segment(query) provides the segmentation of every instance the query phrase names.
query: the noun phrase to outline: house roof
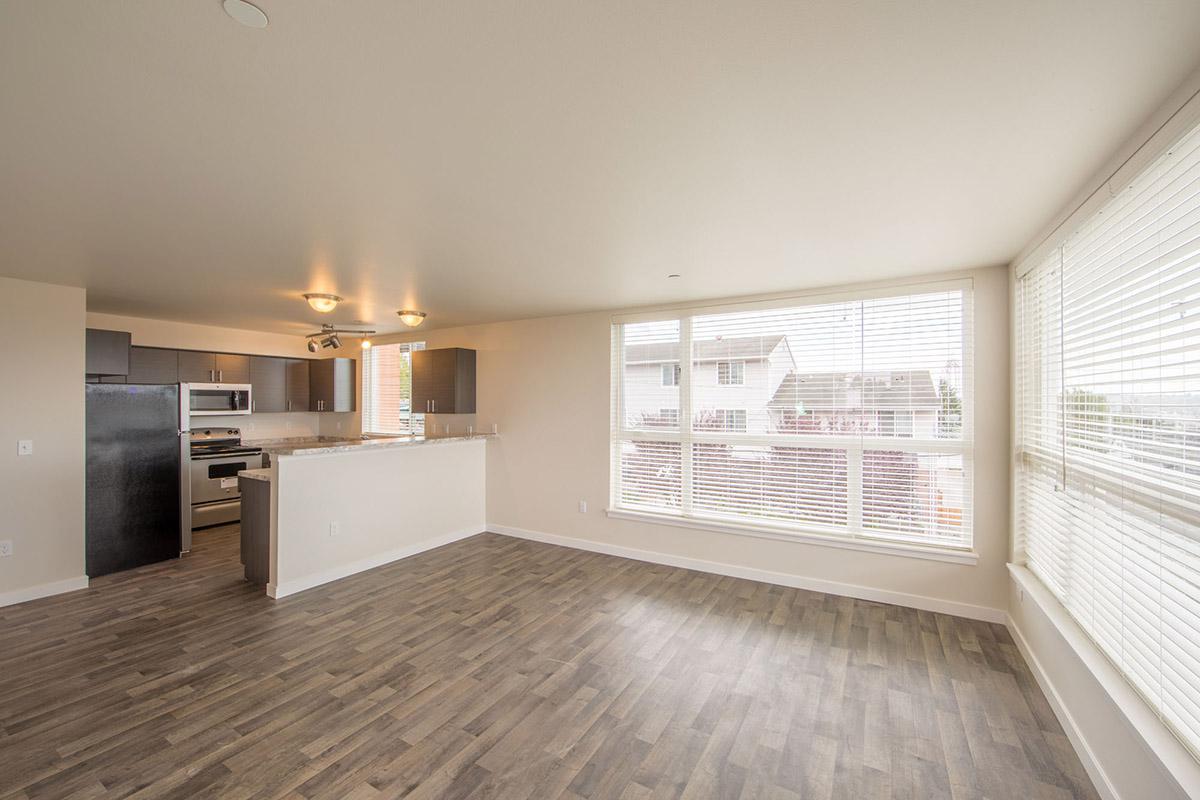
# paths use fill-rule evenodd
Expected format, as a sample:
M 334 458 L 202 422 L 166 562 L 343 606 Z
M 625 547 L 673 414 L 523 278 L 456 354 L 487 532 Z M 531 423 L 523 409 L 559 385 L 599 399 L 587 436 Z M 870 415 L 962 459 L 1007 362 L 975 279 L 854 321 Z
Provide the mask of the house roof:
M 783 407 L 801 406 L 806 409 L 848 409 L 852 408 L 915 409 L 940 408 L 940 400 L 928 370 L 899 371 L 859 373 L 804 373 L 790 372 L 784 379 L 770 401 L 770 406 Z
M 732 360 L 752 361 L 766 359 L 785 339 L 784 334 L 696 340 L 693 345 L 695 361 Z M 625 351 L 625 364 L 672 362 L 679 361 L 679 342 L 652 342 L 627 345 Z

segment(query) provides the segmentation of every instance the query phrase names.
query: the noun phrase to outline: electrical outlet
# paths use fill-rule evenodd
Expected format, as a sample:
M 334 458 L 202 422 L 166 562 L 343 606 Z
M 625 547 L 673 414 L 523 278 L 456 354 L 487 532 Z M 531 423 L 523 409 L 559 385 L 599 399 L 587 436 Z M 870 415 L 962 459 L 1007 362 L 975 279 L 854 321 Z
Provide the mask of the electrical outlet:
M 340 532 L 339 523 L 337 522 L 330 522 L 329 527 L 329 537 L 335 537 L 339 536 Z
M 579 513 L 587 513 L 587 500 L 580 500 L 578 504 L 578 509 Z
M 13 555 L 14 551 L 13 540 L 0 540 L 0 557 L 9 557 Z
M 33 440 L 18 440 L 18 456 L 28 456 L 33 454 Z

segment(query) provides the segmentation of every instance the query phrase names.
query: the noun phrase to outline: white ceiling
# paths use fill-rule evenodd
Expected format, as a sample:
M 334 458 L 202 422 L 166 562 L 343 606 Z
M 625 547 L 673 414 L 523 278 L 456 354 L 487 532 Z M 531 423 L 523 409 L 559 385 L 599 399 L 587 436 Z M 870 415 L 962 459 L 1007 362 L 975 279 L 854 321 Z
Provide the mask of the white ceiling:
M 265 31 L 241 27 L 222 12 L 220 0 L 91 2 L 76 0 L 0 0 L 0 275 L 87 286 L 90 310 L 299 333 L 319 319 L 297 296 L 304 291 L 335 291 L 349 299 L 330 319 L 398 328 L 395 309 L 424 308 L 435 326 L 790 289 L 1002 263 L 1010 259 L 1197 64 L 1200 2 L 1107 0 L 780 2 L 444 2 L 260 0 L 272 23 Z

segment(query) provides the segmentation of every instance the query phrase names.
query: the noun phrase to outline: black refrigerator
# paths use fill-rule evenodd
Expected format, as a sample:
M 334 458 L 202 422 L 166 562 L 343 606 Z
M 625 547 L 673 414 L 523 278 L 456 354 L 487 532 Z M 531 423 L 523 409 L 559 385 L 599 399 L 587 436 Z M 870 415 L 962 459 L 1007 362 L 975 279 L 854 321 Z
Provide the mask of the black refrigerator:
M 94 577 L 180 556 L 181 546 L 181 507 L 180 485 L 181 455 L 187 439 L 181 424 L 180 386 L 173 385 L 86 384 L 86 574 Z

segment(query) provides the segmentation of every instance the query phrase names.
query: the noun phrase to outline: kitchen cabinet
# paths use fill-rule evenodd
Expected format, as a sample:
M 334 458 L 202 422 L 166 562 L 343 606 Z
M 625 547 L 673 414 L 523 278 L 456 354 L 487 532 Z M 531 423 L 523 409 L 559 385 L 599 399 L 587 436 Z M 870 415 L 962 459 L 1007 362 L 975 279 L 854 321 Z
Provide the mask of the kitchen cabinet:
M 123 376 L 128 374 L 130 356 L 131 336 L 129 332 L 96 329 L 87 328 L 86 332 L 85 347 L 85 374 L 103 376 Z
M 135 346 L 130 349 L 130 362 L 129 371 L 125 382 L 133 384 L 174 384 L 179 382 L 179 366 L 178 359 L 179 351 L 161 348 L 139 347 Z
M 212 383 L 245 384 L 250 383 L 250 373 L 249 356 L 243 355 L 181 350 L 179 354 L 179 381 L 186 383 Z
M 414 413 L 444 413 L 449 414 L 476 413 L 476 351 L 463 348 L 441 348 L 429 350 L 417 350 L 412 352 L 412 406 Z
M 244 355 L 217 353 L 214 357 L 214 364 L 217 375 L 216 382 L 227 384 L 250 384 L 250 356 Z
M 355 371 L 355 360 L 350 358 L 329 358 L 309 361 L 309 410 L 321 412 L 346 412 L 356 410 Z
M 179 381 L 183 383 L 211 383 L 216 382 L 215 375 L 215 354 L 210 352 L 190 351 L 178 351 L 178 365 Z
M 258 413 L 273 412 L 282 412 L 287 410 L 287 390 L 286 376 L 288 363 L 288 359 L 258 356 L 249 356 L 249 382 L 252 388 L 252 412 Z
M 285 373 L 285 402 L 287 411 L 307 411 L 310 407 L 310 361 L 306 359 L 287 359 Z

